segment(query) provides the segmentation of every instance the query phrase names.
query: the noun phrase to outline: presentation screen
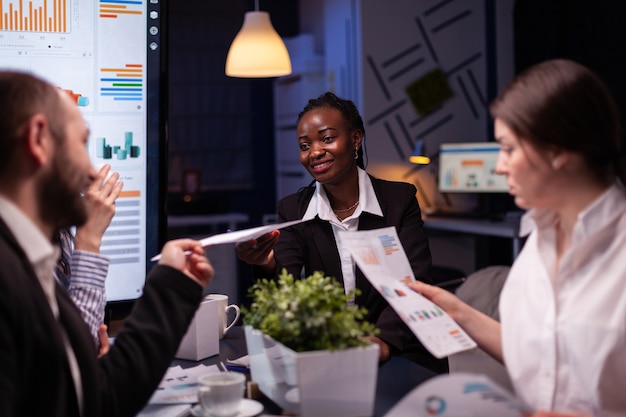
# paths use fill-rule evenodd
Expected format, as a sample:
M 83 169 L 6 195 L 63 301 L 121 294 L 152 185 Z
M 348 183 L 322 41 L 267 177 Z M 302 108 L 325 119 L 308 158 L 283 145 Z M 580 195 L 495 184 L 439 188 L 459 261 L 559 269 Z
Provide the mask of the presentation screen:
M 0 68 L 27 71 L 39 76 L 71 94 L 89 126 L 91 134 L 87 150 L 96 169 L 106 163 L 119 173 L 124 186 L 116 205 L 116 213 L 102 241 L 101 252 L 110 258 L 110 267 L 106 283 L 107 301 L 133 300 L 141 295 L 147 270 L 151 267 L 146 259 L 158 252 L 161 198 L 159 194 L 160 142 L 161 121 L 159 81 L 161 56 L 161 0 L 0 0 Z
M 508 189 L 505 176 L 496 174 L 495 170 L 500 149 L 500 145 L 496 142 L 471 142 L 466 143 L 446 143 L 440 145 L 438 189 L 443 193 L 454 192 L 473 193 L 492 192 L 506 193 Z

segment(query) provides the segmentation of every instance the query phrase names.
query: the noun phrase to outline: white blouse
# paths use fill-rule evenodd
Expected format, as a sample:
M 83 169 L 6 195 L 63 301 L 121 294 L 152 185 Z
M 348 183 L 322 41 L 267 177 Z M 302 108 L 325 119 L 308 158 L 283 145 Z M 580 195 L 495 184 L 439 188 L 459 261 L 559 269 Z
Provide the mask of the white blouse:
M 534 408 L 561 411 L 581 412 L 599 416 L 626 416 L 626 249 L 626 196 L 622 186 L 614 185 L 579 215 L 573 231 L 571 246 L 563 255 L 556 271 L 555 214 L 545 210 L 531 210 L 523 217 L 522 232 L 532 231 L 522 251 L 516 260 L 501 294 L 500 307 L 504 359 L 517 395 Z

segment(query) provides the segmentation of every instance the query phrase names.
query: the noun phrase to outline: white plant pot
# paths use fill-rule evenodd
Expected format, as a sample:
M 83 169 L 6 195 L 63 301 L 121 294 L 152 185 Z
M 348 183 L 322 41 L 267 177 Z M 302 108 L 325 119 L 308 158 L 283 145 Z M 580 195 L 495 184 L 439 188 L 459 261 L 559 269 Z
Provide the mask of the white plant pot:
M 263 393 L 286 411 L 304 417 L 361 417 L 373 415 L 378 366 L 378 345 L 373 343 L 367 346 L 334 351 L 323 350 L 306 352 L 296 352 L 250 326 L 245 326 L 246 343 L 250 360 L 251 378 Z

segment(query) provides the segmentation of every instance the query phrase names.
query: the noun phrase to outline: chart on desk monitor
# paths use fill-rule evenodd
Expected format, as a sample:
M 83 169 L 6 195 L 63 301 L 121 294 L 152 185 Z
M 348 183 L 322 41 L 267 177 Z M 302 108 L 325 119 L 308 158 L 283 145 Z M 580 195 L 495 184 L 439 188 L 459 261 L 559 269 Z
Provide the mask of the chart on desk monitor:
M 146 0 L 110 1 L 84 0 L 0 0 L 0 68 L 32 72 L 69 93 L 74 99 L 89 126 L 91 133 L 88 148 L 94 166 L 98 168 L 106 163 L 119 173 L 124 185 L 122 193 L 116 203 L 116 213 L 103 239 L 101 251 L 110 258 L 111 263 L 107 280 L 107 299 L 111 301 L 133 299 L 141 295 L 146 269 L 146 229 L 144 220 L 146 207 L 146 107 L 147 17 Z

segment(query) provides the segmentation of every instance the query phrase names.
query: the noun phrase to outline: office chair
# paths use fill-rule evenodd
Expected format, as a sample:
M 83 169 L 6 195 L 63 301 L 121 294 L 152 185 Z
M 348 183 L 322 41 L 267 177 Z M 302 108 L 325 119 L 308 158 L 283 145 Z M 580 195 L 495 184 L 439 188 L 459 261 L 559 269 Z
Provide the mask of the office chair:
M 469 275 L 464 283 L 457 288 L 455 294 L 464 302 L 491 317 L 499 321 L 499 296 L 510 270 L 510 266 L 490 266 L 479 270 Z M 513 388 L 506 367 L 478 348 L 448 356 L 450 373 L 457 372 L 466 372 L 486 375 L 496 383 L 512 392 Z
M 432 280 L 432 284 L 454 293 L 460 285 L 466 281 L 466 274 L 462 271 L 455 268 L 437 265 L 432 265 L 430 271 L 429 276 Z

